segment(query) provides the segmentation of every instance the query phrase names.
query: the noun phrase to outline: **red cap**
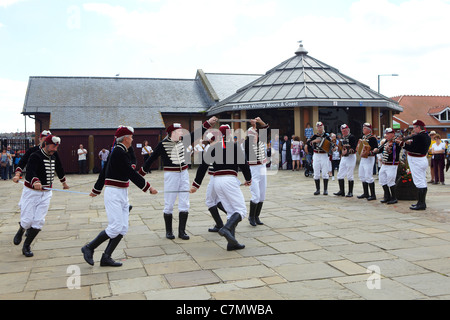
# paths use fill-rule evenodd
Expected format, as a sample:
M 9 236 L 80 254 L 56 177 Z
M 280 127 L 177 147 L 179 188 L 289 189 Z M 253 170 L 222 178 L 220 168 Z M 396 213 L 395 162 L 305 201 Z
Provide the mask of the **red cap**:
M 182 129 L 182 127 L 180 123 L 175 123 L 173 124 L 166 129 L 168 130 L 166 130 L 169 135 L 172 134 L 170 133 L 177 129 Z
M 49 135 L 45 138 L 44 142 L 45 140 L 46 145 L 55 144 L 55 145 L 59 145 L 61 142 L 61 138 L 58 137 L 53 135 Z
M 418 126 L 425 127 L 425 123 L 423 121 L 419 120 L 414 120 L 413 123 L 413 125 Z
M 372 130 L 372 125 L 369 123 L 364 123 L 363 126 L 364 127 L 368 128 Z
M 45 130 L 41 132 L 40 137 L 40 138 L 45 137 L 52 134 L 51 133 L 49 130 Z
M 347 124 L 342 124 L 340 128 L 341 128 L 341 130 L 349 128 Z
M 219 129 L 219 131 L 223 134 L 221 135 L 225 136 L 227 132 L 227 130 L 231 130 L 230 126 L 228 125 L 221 125 Z
M 132 127 L 126 126 L 118 126 L 120 127 L 116 130 L 115 137 L 115 138 L 119 138 L 128 135 L 133 135 L 134 133 L 134 129 Z

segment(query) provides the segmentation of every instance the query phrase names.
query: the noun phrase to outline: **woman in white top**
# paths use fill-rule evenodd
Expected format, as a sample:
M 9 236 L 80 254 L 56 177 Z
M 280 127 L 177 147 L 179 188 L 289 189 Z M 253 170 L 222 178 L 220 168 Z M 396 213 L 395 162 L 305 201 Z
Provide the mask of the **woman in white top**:
M 297 171 L 300 170 L 301 147 L 300 142 L 300 138 L 297 136 L 295 136 L 293 141 L 292 142 L 291 146 L 292 162 L 292 171 L 297 170 Z M 296 170 L 296 166 L 297 164 L 297 168 Z
M 445 149 L 446 147 L 444 142 L 442 142 L 439 134 L 435 134 L 437 135 L 433 139 L 437 142 L 432 145 L 431 149 L 433 165 L 434 169 L 434 175 L 435 179 L 433 183 L 433 184 L 437 184 L 440 182 L 444 185 L 444 178 L 445 156 Z

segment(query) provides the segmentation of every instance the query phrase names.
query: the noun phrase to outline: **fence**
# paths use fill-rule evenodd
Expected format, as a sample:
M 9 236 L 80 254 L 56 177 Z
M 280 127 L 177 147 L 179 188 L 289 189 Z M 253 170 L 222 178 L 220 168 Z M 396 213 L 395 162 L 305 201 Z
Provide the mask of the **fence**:
M 8 138 L 0 137 L 1 141 L 1 150 L 3 150 L 7 148 L 7 146 L 11 146 L 11 152 L 14 152 L 19 151 L 22 155 L 32 146 L 34 146 L 34 139 L 30 137 L 31 138 Z

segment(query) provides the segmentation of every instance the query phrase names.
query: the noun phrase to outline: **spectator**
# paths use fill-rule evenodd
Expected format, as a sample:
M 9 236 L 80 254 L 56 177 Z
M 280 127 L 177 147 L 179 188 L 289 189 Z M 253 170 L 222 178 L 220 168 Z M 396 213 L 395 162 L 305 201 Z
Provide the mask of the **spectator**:
M 6 152 L 6 149 L 3 149 L 2 152 L 0 160 L 1 172 L 1 177 L 3 180 L 7 180 L 7 175 L 8 171 L 7 165 L 8 167 L 8 156 Z
M 11 150 L 11 146 L 9 144 L 7 147 L 7 154 L 8 160 L 7 171 L 8 179 L 12 179 L 13 173 L 13 161 L 14 155 Z
M 273 166 L 276 166 L 275 169 L 279 167 L 280 161 L 280 141 L 279 136 L 277 133 L 274 138 L 270 141 L 271 149 L 271 162 Z
M 291 142 L 288 136 L 289 135 L 284 135 L 284 139 L 281 146 L 281 152 L 282 158 L 281 165 L 282 169 L 287 170 L 291 169 L 291 163 L 292 159 L 291 152 Z
M 141 154 L 143 155 L 144 163 L 150 156 L 153 152 L 153 150 L 149 144 L 147 140 L 146 140 L 143 142 L 144 146 L 142 148 Z
M 109 150 L 108 150 L 104 148 L 99 152 L 98 156 L 101 161 L 101 168 L 103 169 L 105 164 L 106 164 L 109 154 Z
M 444 177 L 445 155 L 445 143 L 441 141 L 440 135 L 438 134 L 437 133 L 434 137 L 435 143 L 433 144 L 432 145 L 431 149 L 433 166 L 434 170 L 434 179 L 435 177 L 433 184 L 439 184 L 440 181 L 444 186 Z
M 15 171 L 18 165 L 21 158 L 21 155 L 19 151 L 17 151 L 15 152 L 14 163 L 14 171 Z
M 445 141 L 446 147 L 446 160 L 447 158 L 446 165 L 446 172 L 447 172 L 450 166 L 450 154 L 449 141 L 447 140 Z
M 311 138 L 314 134 L 314 130 L 311 126 L 310 123 L 307 123 L 306 125 L 305 132 L 305 136 L 307 140 Z
M 336 145 L 332 150 L 332 158 L 331 163 L 332 161 L 332 169 L 331 167 L 332 174 L 332 178 L 333 182 L 335 180 L 334 173 L 335 170 L 339 170 L 340 158 L 340 154 L 338 145 Z M 339 143 L 338 141 L 337 144 Z M 333 133 L 332 135 L 334 135 Z
M 87 150 L 85 149 L 84 148 L 82 144 L 80 144 L 77 152 L 78 156 L 79 172 L 79 174 L 83 174 L 86 173 L 87 154 Z
M 431 131 L 429 134 L 429 135 L 431 139 L 431 143 L 429 147 L 429 151 L 427 157 L 430 169 L 431 177 L 431 181 L 430 179 L 429 183 L 433 183 L 435 182 L 434 169 L 433 165 L 432 156 L 431 150 L 434 143 L 436 142 L 434 138 L 436 134 L 436 132 L 435 131 Z
M 292 162 L 292 171 L 296 171 L 295 170 L 299 171 L 300 169 L 301 149 L 300 139 L 298 136 L 294 136 L 291 146 Z

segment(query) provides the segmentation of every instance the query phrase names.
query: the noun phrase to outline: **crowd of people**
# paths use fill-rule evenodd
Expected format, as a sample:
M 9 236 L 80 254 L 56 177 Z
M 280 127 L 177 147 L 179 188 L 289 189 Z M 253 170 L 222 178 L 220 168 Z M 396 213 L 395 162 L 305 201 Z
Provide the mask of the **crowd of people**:
M 15 171 L 22 156 L 20 152 L 18 151 L 12 151 L 11 146 L 8 145 L 5 149 L 4 147 L 1 154 L 0 162 L 1 170 L 1 179 L 4 180 L 8 180 L 13 178 L 13 172 Z

